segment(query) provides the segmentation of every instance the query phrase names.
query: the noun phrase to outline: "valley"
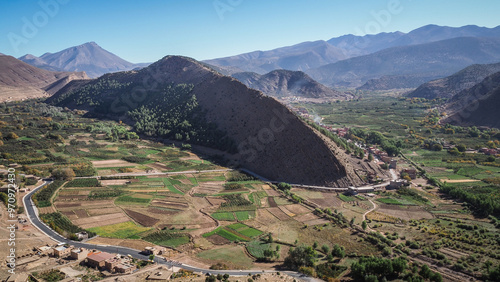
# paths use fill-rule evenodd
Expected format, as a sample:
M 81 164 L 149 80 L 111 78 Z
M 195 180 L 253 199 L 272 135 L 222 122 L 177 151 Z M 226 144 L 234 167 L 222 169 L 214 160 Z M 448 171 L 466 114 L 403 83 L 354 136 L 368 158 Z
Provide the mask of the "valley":
M 0 54 L 0 202 L 0 281 L 79 282 L 103 281 L 290 282 L 386 282 L 500 281 L 500 27 L 495 13 L 500 7 L 496 1 L 396 1 L 360 3 L 351 1 L 240 1 L 164 1 L 138 2 L 40 0 L 33 3 L 0 3 L 1 32 L 6 40 Z

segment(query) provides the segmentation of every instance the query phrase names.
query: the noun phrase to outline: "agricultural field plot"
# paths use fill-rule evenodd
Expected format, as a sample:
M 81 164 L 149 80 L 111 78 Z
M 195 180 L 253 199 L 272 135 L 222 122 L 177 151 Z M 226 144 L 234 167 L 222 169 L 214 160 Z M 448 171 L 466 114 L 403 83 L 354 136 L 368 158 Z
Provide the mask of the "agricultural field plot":
M 183 210 L 188 208 L 189 206 L 188 202 L 182 201 L 176 201 L 174 197 L 174 199 L 169 198 L 167 199 L 156 199 L 152 200 L 150 206 L 153 207 L 158 207 L 176 210 Z
M 250 269 L 253 267 L 253 263 L 252 259 L 247 256 L 244 251 L 243 246 L 235 245 L 237 246 L 232 245 L 228 246 L 223 246 L 215 248 L 214 249 L 201 252 L 196 255 L 198 258 L 202 259 L 211 265 L 219 262 L 228 265 L 229 268 L 234 269 Z
M 121 186 L 125 185 L 128 183 L 134 182 L 134 180 L 137 182 L 139 180 L 134 179 L 113 179 L 109 180 L 102 180 L 100 181 L 103 186 L 114 186 L 112 185 Z
M 96 227 L 126 222 L 131 220 L 122 212 L 119 213 L 109 214 L 89 217 L 77 219 L 73 221 L 73 223 L 85 229 Z
M 267 212 L 268 211 L 274 216 L 281 221 L 283 221 L 291 219 L 289 216 L 282 211 L 281 210 L 280 208 L 276 207 L 270 207 L 272 208 L 267 208 Z
M 131 221 L 127 220 L 119 223 L 114 223 L 106 225 L 102 225 L 90 228 L 85 228 L 103 237 L 119 238 L 126 239 L 124 238 L 136 239 L 140 239 L 138 235 L 151 229 L 149 228 L 139 226 Z
M 200 183 L 199 186 L 194 187 L 192 191 L 194 195 L 195 194 L 208 195 L 212 195 L 220 193 L 224 190 L 223 186 L 224 182 L 203 182 L 205 183 Z
M 257 229 L 251 227 L 247 225 L 240 223 L 235 223 L 237 224 L 228 225 L 227 228 L 234 230 L 243 235 L 252 238 L 254 238 L 263 234 L 263 232 Z
M 256 221 L 263 225 L 269 224 L 270 225 L 274 224 L 280 221 L 278 218 L 277 218 L 266 209 L 259 209 L 255 212 L 257 213 Z
M 206 172 L 208 173 L 203 173 L 195 174 L 195 179 L 196 177 L 197 182 L 223 182 L 226 180 L 225 176 L 223 172 Z
M 296 214 L 287 209 L 286 206 L 281 206 L 279 207 L 281 211 L 282 211 L 287 215 L 290 217 L 292 217 L 296 216 Z
M 159 219 L 149 216 L 139 211 L 128 209 L 124 209 L 125 213 L 137 223 L 143 226 L 147 227 L 151 227 L 155 225 L 155 224 L 159 222 Z
M 117 205 L 123 206 L 124 205 L 141 205 L 145 206 L 149 205 L 149 204 L 153 198 L 153 195 L 138 193 L 134 193 L 134 194 L 120 196 L 120 197 L 116 198 L 115 203 Z
M 206 200 L 213 206 L 219 206 L 221 204 L 226 202 L 227 201 L 223 199 L 218 197 L 205 197 Z
M 169 231 L 165 230 L 166 231 L 159 231 L 151 233 L 143 237 L 142 239 L 160 246 L 175 248 L 190 242 L 190 238 L 185 233 L 181 233 Z
M 107 160 L 91 161 L 92 165 L 96 168 L 98 169 L 101 168 L 108 168 L 127 167 L 134 167 L 138 165 L 135 163 L 128 162 L 124 160 L 118 159 L 110 159 L 112 160 Z
M 281 196 L 281 193 L 275 190 L 270 187 L 268 186 L 270 185 L 262 185 L 262 187 L 267 195 L 273 197 L 277 197 Z M 267 189 L 263 187 L 268 187 Z
M 297 214 L 295 215 L 300 215 L 308 213 L 312 211 L 311 209 L 303 205 L 299 204 L 293 204 L 289 205 L 283 206 L 284 207 L 292 213 Z
M 336 193 L 322 192 L 294 188 L 292 191 L 297 194 L 297 195 L 306 199 L 317 205 L 322 208 L 338 208 L 342 206 L 342 201 L 338 198 Z
M 208 240 L 208 241 L 215 245 L 226 245 L 230 243 L 231 241 L 217 234 L 213 234 L 205 238 Z

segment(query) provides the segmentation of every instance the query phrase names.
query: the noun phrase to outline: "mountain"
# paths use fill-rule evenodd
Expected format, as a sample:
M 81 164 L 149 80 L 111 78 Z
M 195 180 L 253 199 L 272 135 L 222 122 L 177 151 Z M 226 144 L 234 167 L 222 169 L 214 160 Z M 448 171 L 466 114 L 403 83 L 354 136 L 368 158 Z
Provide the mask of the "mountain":
M 57 67 L 49 65 L 42 59 L 33 55 L 29 54 L 28 54 L 18 58 L 18 59 L 26 63 L 41 69 L 43 69 L 51 71 L 63 71 L 63 70 Z
M 451 98 L 456 94 L 466 89 L 468 89 L 479 83 L 487 77 L 492 74 L 500 71 L 500 63 L 490 64 L 482 65 L 478 64 L 472 65 L 450 76 L 425 83 L 420 86 L 415 90 L 407 94 L 408 97 L 417 97 L 429 99 L 440 98 Z
M 480 27 L 473 25 L 458 27 L 452 27 L 432 25 L 427 25 L 406 33 L 400 32 L 382 33 L 359 36 L 350 34 L 332 38 L 326 41 L 321 40 L 310 42 L 304 42 L 267 51 L 256 51 L 228 57 L 206 60 L 206 63 L 222 68 L 221 73 L 228 75 L 238 72 L 253 72 L 264 74 L 275 69 L 281 69 L 305 71 L 342 60 L 373 53 L 389 48 L 429 43 L 460 37 L 500 37 L 500 25 L 494 28 Z
M 423 44 L 390 48 L 371 54 L 352 58 L 306 71 L 315 80 L 328 86 L 358 87 L 365 83 L 369 80 L 379 78 L 385 75 L 413 75 L 435 77 L 449 75 L 472 64 L 482 64 L 498 62 L 500 58 L 500 38 L 487 38 L 461 37 Z
M 292 112 L 276 100 L 246 86 L 234 78 L 225 76 L 190 58 L 175 56 L 167 56 L 146 68 L 140 70 L 108 74 L 87 82 L 76 81 L 69 84 L 46 101 L 55 105 L 88 110 L 91 116 L 120 120 L 133 126 L 141 134 L 207 146 L 220 150 L 231 163 L 241 166 L 272 180 L 320 185 L 328 185 L 345 187 L 361 183 L 345 154 L 336 144 L 321 135 L 306 124 Z
M 446 106 L 445 112 L 448 112 L 448 117 L 442 122 L 469 126 L 483 126 L 500 128 L 500 113 L 498 110 L 500 106 L 500 71 L 487 77 L 482 81 L 471 88 L 464 90 L 452 97 Z
M 351 34 L 333 38 L 326 42 L 345 51 L 348 56 L 351 57 L 369 54 L 388 48 L 421 44 L 433 42 L 460 37 L 500 37 L 500 25 L 494 28 L 480 27 L 474 25 L 470 25 L 459 27 L 452 27 L 433 25 L 426 25 L 406 33 L 399 32 L 385 33 L 380 33 L 371 35 L 357 36 Z
M 267 95 L 275 97 L 287 97 L 296 96 L 306 98 L 346 98 L 345 94 L 327 87 L 317 82 L 301 71 L 275 70 L 264 75 L 260 75 L 256 73 L 248 72 L 236 73 L 231 76 L 249 87 L 260 91 Z
M 95 78 L 107 73 L 134 69 L 134 68 L 147 66 L 149 64 L 134 64 L 127 61 L 102 48 L 94 42 L 90 42 L 77 46 L 68 48 L 56 53 L 46 53 L 39 57 L 34 56 L 29 54 L 19 58 L 20 60 L 37 67 L 49 70 L 70 71 L 76 72 L 85 71 L 90 77 Z
M 89 79 L 84 72 L 77 73 L 65 72 L 54 72 L 36 68 L 13 57 L 4 55 L 0 55 L 0 101 L 11 100 L 20 100 L 28 98 L 42 97 L 46 97 L 54 93 L 72 80 L 77 79 Z
M 224 68 L 230 67 L 234 67 L 244 71 L 253 72 L 260 74 L 264 74 L 273 70 L 278 69 L 298 70 L 302 71 L 338 61 L 347 58 L 343 50 L 333 46 L 325 41 L 305 42 L 291 46 L 279 48 L 268 51 L 256 51 L 234 56 L 203 61 L 206 63 Z
M 424 83 L 431 80 L 437 78 L 434 76 L 429 76 L 421 75 L 415 74 L 417 75 L 385 75 L 379 78 L 368 80 L 365 84 L 355 89 L 360 90 L 381 90 L 398 89 L 415 88 Z

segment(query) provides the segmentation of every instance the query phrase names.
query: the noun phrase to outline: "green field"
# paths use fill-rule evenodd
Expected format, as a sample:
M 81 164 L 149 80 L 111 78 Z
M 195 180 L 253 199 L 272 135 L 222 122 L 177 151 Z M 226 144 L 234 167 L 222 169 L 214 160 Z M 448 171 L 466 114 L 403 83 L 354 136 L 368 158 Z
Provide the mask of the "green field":
M 341 193 L 341 194 L 338 195 L 338 196 L 341 200 L 345 202 L 349 202 L 356 201 L 356 198 L 354 197 L 345 195 Z
M 213 217 L 218 220 L 233 221 L 235 220 L 233 213 L 234 212 L 215 212 L 217 213 L 213 213 L 212 216 Z
M 257 258 L 264 258 L 264 251 L 266 250 L 273 249 L 274 251 L 275 245 L 275 244 L 270 243 L 266 243 L 260 240 L 253 240 L 253 241 L 248 242 L 246 247 L 249 253 L 253 256 Z
M 402 203 L 395 199 L 391 198 L 380 198 L 376 200 L 382 203 L 396 205 L 402 205 Z
M 132 204 L 147 205 L 150 203 L 151 199 L 149 198 L 143 198 L 135 197 L 128 195 L 123 196 L 119 197 L 114 201 L 118 204 Z
M 150 230 L 150 228 L 140 226 L 131 221 L 115 224 L 98 227 L 89 228 L 88 230 L 95 233 L 100 236 L 105 237 L 124 239 L 128 238 L 131 239 L 137 239 L 141 238 L 138 235 L 146 231 Z
M 168 231 L 160 231 L 149 234 L 141 239 L 162 246 L 175 248 L 181 245 L 189 243 L 190 241 L 189 237 L 185 234 L 181 233 L 177 233 Z
M 197 254 L 196 256 L 207 260 L 214 264 L 217 262 L 222 262 L 226 264 L 229 264 L 236 269 L 247 269 L 252 268 L 253 264 L 252 259 L 247 256 L 244 252 L 241 246 L 226 246 L 228 247 L 219 248 L 211 250 L 204 251 Z

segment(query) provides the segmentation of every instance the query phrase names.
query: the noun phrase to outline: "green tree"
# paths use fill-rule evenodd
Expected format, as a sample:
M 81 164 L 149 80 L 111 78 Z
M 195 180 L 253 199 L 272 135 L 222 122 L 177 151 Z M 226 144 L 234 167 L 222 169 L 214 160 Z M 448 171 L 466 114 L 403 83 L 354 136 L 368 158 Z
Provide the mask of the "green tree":
M 52 175 L 55 179 L 62 180 L 68 180 L 66 181 L 72 180 L 75 176 L 75 172 L 70 168 L 57 168 L 52 171 Z
M 12 132 L 11 132 L 7 134 L 6 137 L 7 139 L 12 140 L 18 139 L 19 137 L 16 133 Z
M 467 148 L 465 145 L 461 144 L 460 144 L 456 146 L 457 150 L 460 152 L 465 152 Z
M 298 269 L 303 266 L 311 267 L 315 265 L 317 255 L 316 251 L 310 246 L 300 246 L 295 248 L 291 248 L 287 257 L 284 263 L 285 265 L 294 269 Z
M 363 223 L 361 225 L 364 231 L 365 229 L 366 231 L 367 225 L 367 224 L 365 220 L 361 222 Z
M 332 255 L 335 257 L 341 258 L 341 259 L 345 257 L 345 251 L 344 247 L 337 244 L 336 243 L 333 247 L 332 251 Z

